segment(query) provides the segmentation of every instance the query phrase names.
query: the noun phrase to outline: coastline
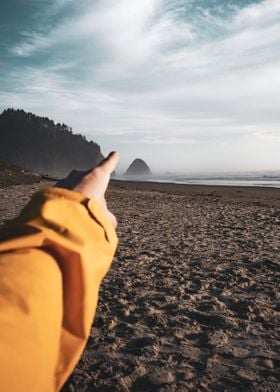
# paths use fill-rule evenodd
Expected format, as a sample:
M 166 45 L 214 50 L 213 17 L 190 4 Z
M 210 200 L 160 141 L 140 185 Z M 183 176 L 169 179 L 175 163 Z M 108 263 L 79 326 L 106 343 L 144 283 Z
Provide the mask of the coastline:
M 178 184 L 166 182 L 138 181 L 120 180 L 111 179 L 110 187 L 115 187 L 121 189 L 145 191 L 167 193 L 171 193 L 175 195 L 196 195 L 202 197 L 218 198 L 222 200 L 235 201 L 242 201 L 246 203 L 260 203 L 260 205 L 270 205 L 276 207 L 280 207 L 280 188 L 268 187 L 236 186 L 220 185 Z

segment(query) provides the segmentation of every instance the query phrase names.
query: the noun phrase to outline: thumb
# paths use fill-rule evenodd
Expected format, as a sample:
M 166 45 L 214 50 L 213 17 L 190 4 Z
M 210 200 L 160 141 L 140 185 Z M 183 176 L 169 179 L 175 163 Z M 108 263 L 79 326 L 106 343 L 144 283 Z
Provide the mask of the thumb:
M 119 157 L 119 154 L 116 152 L 111 152 L 97 167 L 102 169 L 108 173 L 109 174 L 111 174 L 115 169 L 117 165 Z

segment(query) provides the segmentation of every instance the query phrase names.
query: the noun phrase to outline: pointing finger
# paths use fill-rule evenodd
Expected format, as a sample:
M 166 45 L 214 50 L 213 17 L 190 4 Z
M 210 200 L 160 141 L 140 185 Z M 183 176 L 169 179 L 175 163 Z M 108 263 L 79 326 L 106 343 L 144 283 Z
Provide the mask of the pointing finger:
M 116 152 L 111 152 L 98 166 L 98 167 L 103 169 L 109 173 L 107 174 L 111 174 L 115 169 L 116 168 L 119 157 L 119 154 Z

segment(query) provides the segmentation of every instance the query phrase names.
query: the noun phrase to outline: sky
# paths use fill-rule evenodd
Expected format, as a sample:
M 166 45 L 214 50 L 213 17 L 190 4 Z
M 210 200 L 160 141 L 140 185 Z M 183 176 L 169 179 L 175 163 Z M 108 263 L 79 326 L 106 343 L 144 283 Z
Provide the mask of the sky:
M 121 156 L 119 170 L 125 170 L 134 158 L 143 158 L 154 172 L 187 172 L 280 170 L 280 0 L 253 1 L 247 0 L 227 1 L 221 0 L 10 0 L 1 4 L 0 19 L 0 112 L 8 107 L 19 108 L 68 124 L 75 131 L 100 144 L 104 155 L 113 150 L 119 151 Z

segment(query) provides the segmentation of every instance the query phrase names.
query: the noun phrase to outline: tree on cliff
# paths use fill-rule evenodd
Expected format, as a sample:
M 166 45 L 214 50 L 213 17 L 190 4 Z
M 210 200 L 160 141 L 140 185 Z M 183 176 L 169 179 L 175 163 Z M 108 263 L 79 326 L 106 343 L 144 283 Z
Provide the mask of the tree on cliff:
M 6 109 L 0 116 L 0 160 L 31 170 L 47 174 L 53 176 L 63 176 L 73 169 L 88 169 L 96 165 L 102 158 L 102 156 L 99 145 L 91 141 L 87 141 L 84 136 L 73 134 L 71 128 L 64 124 L 56 124 L 51 120 L 46 117 L 39 117 L 31 113 L 27 113 L 22 110 Z

